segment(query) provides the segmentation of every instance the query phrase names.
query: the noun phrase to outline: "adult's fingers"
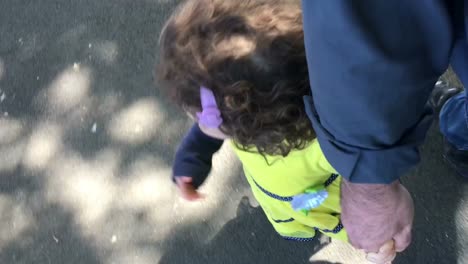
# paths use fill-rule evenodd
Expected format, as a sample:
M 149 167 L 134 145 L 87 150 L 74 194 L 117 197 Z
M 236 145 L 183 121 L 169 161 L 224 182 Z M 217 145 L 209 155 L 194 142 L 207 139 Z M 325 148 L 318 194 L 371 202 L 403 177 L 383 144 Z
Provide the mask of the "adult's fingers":
M 410 245 L 412 238 L 411 226 L 407 226 L 400 232 L 394 236 L 395 245 L 395 249 L 397 252 L 401 252 L 403 251 Z

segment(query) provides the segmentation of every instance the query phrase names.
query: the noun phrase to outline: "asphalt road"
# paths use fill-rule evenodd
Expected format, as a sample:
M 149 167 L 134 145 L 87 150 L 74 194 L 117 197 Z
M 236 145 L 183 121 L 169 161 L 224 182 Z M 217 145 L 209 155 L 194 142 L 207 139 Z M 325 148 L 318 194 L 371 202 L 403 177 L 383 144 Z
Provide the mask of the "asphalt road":
M 180 200 L 169 179 L 171 163 L 175 148 L 190 123 L 185 116 L 166 103 L 154 86 L 153 68 L 157 55 L 157 41 L 161 25 L 177 1 L 163 0 L 42 0 L 1 0 L 0 5 L 0 263 L 68 264 L 77 263 L 131 264 L 266 263 L 364 263 L 361 254 L 346 245 L 321 239 L 310 243 L 297 243 L 284 241 L 276 235 L 251 196 L 234 155 L 227 146 L 216 158 L 213 174 L 202 190 L 208 195 L 204 202 L 189 204 Z M 404 264 L 434 263 L 461 264 L 468 263 L 468 184 L 454 175 L 441 159 L 442 139 L 434 126 L 423 148 L 423 162 L 402 180 L 411 191 L 416 203 L 414 244 L 394 262 Z

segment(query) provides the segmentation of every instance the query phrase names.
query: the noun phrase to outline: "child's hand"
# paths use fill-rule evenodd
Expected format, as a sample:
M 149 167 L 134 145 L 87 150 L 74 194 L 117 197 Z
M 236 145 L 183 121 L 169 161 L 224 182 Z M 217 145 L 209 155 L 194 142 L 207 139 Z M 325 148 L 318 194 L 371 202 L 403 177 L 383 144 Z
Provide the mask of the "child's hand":
M 375 253 L 368 253 L 366 257 L 368 261 L 372 263 L 381 264 L 389 264 L 393 261 L 396 256 L 395 241 L 391 240 L 387 242 L 379 249 L 379 252 Z
M 195 201 L 203 198 L 203 195 L 198 192 L 193 185 L 192 180 L 192 178 L 187 176 L 177 176 L 179 177 L 175 177 L 177 185 L 181 193 L 181 196 L 185 199 L 191 201 Z

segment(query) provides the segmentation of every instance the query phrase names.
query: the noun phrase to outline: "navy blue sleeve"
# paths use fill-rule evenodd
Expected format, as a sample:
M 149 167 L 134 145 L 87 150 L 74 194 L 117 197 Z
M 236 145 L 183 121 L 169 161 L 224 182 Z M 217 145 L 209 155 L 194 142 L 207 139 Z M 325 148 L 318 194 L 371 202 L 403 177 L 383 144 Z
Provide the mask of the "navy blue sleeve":
M 183 140 L 176 153 L 173 169 L 173 177 L 182 176 L 188 176 L 193 178 L 193 184 L 197 189 L 207 178 L 212 166 L 212 157 L 221 147 L 223 143 L 223 140 L 213 138 L 203 133 L 197 124 L 195 124 L 188 133 Z
M 447 69 L 453 36 L 450 8 L 445 1 L 437 0 L 410 1 L 406 0 L 344 0 L 302 0 L 306 51 L 312 92 L 312 97 L 305 98 L 305 105 L 323 151 L 332 166 L 349 181 L 357 183 L 389 183 L 399 178 L 420 160 L 418 148 L 422 143 L 432 120 L 432 111 L 425 105 L 438 77 Z

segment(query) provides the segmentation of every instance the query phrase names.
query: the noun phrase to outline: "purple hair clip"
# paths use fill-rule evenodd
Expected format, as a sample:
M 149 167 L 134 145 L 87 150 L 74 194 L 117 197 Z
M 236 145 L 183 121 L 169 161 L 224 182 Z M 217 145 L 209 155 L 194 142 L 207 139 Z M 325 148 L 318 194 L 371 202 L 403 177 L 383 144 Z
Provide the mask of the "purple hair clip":
M 200 96 L 201 100 L 202 112 L 197 112 L 198 122 L 202 125 L 209 128 L 219 128 L 223 121 L 213 93 L 211 90 L 205 87 L 201 86 L 200 89 Z

